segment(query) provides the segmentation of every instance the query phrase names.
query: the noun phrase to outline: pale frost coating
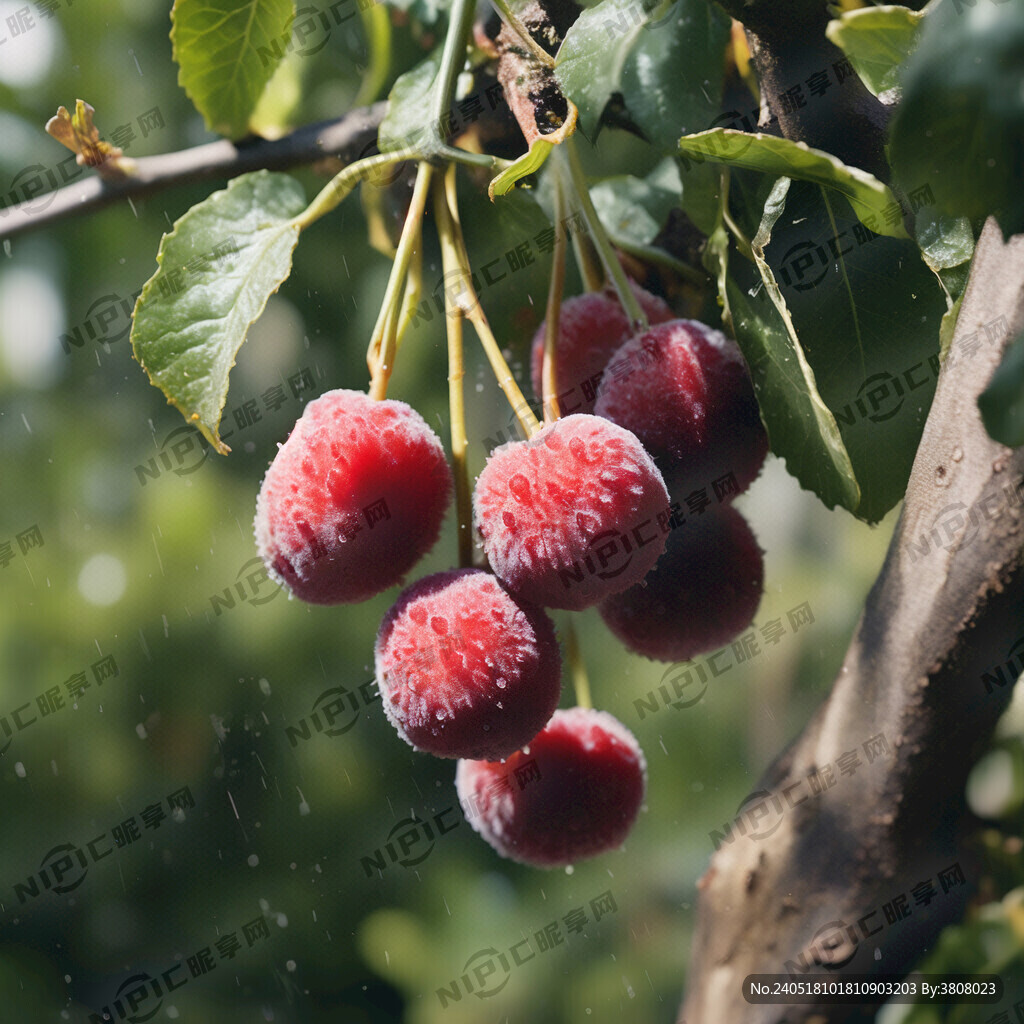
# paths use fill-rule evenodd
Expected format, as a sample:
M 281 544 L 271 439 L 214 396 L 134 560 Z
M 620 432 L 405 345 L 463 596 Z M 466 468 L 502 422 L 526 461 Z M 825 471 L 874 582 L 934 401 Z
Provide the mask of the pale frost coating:
M 633 433 L 594 415 L 569 415 L 546 427 L 527 442 L 512 442 L 495 449 L 481 474 L 474 493 L 474 520 L 492 569 L 512 591 L 539 605 L 558 608 L 583 609 L 640 581 L 664 550 L 665 537 L 658 525 L 658 516 L 668 508 L 668 494 L 658 468 Z
M 404 739 L 418 749 L 443 757 L 498 759 L 514 752 L 531 740 L 550 718 L 559 699 L 561 662 L 553 626 L 544 611 L 514 600 L 491 574 L 473 568 L 433 574 L 408 587 L 386 615 L 379 632 L 375 652 L 376 675 L 386 715 Z
M 621 847 L 632 827 L 641 807 L 646 785 L 646 759 L 633 734 L 609 713 L 576 707 L 555 712 L 545 729 L 524 748 L 501 763 L 460 760 L 456 770 L 456 789 L 463 811 L 474 829 L 503 857 L 542 867 L 562 866 Z
M 613 290 L 590 292 L 568 298 L 562 303 L 559 313 L 559 330 L 556 346 L 556 383 L 560 412 L 564 415 L 575 413 L 592 413 L 598 384 L 611 355 L 631 335 L 631 323 Z M 630 285 L 651 324 L 672 320 L 674 313 L 665 302 L 630 281 Z M 533 339 L 531 355 L 531 377 L 534 393 L 539 401 L 542 395 L 542 368 L 546 323 L 542 322 Z
M 622 364 L 628 372 L 603 376 L 594 411 L 633 432 L 656 461 L 674 497 L 684 498 L 693 490 L 702 489 L 714 500 L 727 500 L 746 489 L 757 476 L 767 454 L 768 442 L 747 368 L 737 343 L 699 321 L 679 319 L 659 324 L 625 342 L 613 355 L 610 365 Z M 733 490 L 721 488 L 721 480 L 730 474 L 736 483 Z
M 309 403 L 268 470 L 258 495 L 254 527 L 258 549 L 271 576 L 300 598 L 313 603 L 350 603 L 364 600 L 396 584 L 436 542 L 452 491 L 452 479 L 440 440 L 415 410 L 399 400 L 374 401 L 360 391 L 334 390 Z

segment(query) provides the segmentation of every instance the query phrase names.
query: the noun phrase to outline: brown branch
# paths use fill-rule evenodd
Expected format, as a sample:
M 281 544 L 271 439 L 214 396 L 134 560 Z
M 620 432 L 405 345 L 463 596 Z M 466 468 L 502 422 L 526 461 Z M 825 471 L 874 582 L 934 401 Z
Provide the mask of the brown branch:
M 388 106 L 384 101 L 368 107 L 356 109 L 336 120 L 305 126 L 277 140 L 251 139 L 237 143 L 221 140 L 181 151 L 141 158 L 134 161 L 135 174 L 119 182 L 91 177 L 0 211 L 0 240 L 12 238 L 64 219 L 92 212 L 122 200 L 143 197 L 180 184 L 212 179 L 228 179 L 258 169 L 280 169 L 309 164 L 331 156 L 348 163 L 373 151 L 378 127 Z
M 1003 666 L 1024 622 L 1024 448 L 1010 450 L 991 440 L 981 422 L 976 402 L 1011 339 L 1024 328 L 1024 235 L 1005 243 L 991 218 L 979 239 L 951 353 L 943 367 L 890 548 L 831 694 L 804 731 L 765 774 L 757 789 L 771 795 L 748 807 L 723 837 L 700 886 L 693 960 L 679 1020 L 685 1024 L 831 1022 L 871 1019 L 871 1005 L 752 1005 L 743 999 L 742 982 L 750 974 L 904 975 L 945 925 L 962 917 L 969 889 L 977 880 L 967 843 L 966 778 L 1010 699 L 1014 679 L 992 682 L 994 666 Z M 881 733 L 892 753 L 815 796 L 807 777 Z M 963 340 L 1005 316 L 1003 339 L 971 351 Z M 938 889 L 938 872 L 958 862 L 967 882 L 945 893 Z M 929 878 L 938 894 L 926 907 L 908 894 Z M 908 913 L 891 923 L 883 909 L 905 893 Z
M 884 149 L 890 109 L 869 92 L 852 68 L 839 83 L 836 63 L 846 64 L 844 54 L 824 36 L 830 16 L 823 0 L 721 0 L 726 11 L 744 25 L 760 88 L 784 136 L 833 154 L 849 165 L 858 166 L 886 183 L 891 177 Z M 825 72 L 830 84 L 821 95 L 810 94 L 807 79 Z

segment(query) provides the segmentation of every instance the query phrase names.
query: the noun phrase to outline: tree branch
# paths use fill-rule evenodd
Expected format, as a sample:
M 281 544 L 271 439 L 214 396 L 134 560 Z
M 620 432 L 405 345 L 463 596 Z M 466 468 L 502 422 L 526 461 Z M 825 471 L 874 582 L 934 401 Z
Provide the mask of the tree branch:
M 730 15 L 743 23 L 761 90 L 784 136 L 830 153 L 888 183 L 891 176 L 884 150 L 890 110 L 869 92 L 852 68 L 840 82 L 834 65 L 845 61 L 844 54 L 824 36 L 830 16 L 823 0 L 722 0 L 722 6 Z M 825 72 L 829 85 L 821 95 L 810 94 L 807 79 Z
M 985 673 L 1004 663 L 1024 620 L 1024 448 L 1010 450 L 988 438 L 975 403 L 1011 339 L 1024 328 L 1024 235 L 1004 243 L 996 222 L 990 218 L 978 242 L 949 360 L 944 364 L 885 564 L 873 588 L 831 694 L 801 735 L 766 772 L 758 788 L 771 794 L 748 808 L 725 833 L 699 886 L 698 916 L 687 995 L 678 1020 L 687 1024 L 829 1022 L 869 1019 L 870 1005 L 751 1005 L 742 998 L 742 980 L 753 973 L 801 975 L 806 972 L 903 976 L 945 925 L 961 918 L 970 886 L 977 880 L 967 845 L 964 788 L 969 769 L 988 744 L 997 721 L 1009 701 L 1014 680 L 985 685 Z M 807 778 L 881 732 L 892 753 L 814 796 Z M 968 882 L 922 906 L 908 895 L 909 914 L 891 923 L 882 908 L 923 881 L 959 861 Z M 964 340 L 1005 317 L 1003 337 L 971 352 Z
M 92 212 L 121 200 L 139 198 L 180 184 L 211 179 L 228 179 L 258 169 L 281 169 L 312 163 L 328 157 L 338 157 L 344 164 L 369 154 L 375 144 L 377 129 L 387 108 L 385 101 L 366 108 L 358 108 L 336 120 L 305 126 L 278 140 L 254 139 L 237 143 L 221 140 L 182 151 L 145 157 L 134 161 L 135 174 L 119 182 L 91 177 L 42 196 L 37 196 L 0 213 L 0 218 L 13 218 L 0 224 L 0 240 L 12 238 L 60 220 Z

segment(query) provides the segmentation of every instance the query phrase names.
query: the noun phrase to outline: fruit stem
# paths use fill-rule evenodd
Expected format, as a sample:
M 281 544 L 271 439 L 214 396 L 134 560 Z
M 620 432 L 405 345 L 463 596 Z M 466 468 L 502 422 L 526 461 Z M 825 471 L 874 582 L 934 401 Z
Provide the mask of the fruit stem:
M 737 250 L 751 262 L 755 262 L 752 246 L 750 241 L 733 219 L 729 209 L 729 195 L 730 175 L 728 167 L 724 167 L 721 180 L 721 206 L 723 221 L 733 235 L 737 246 Z
M 367 362 L 371 373 L 370 396 L 378 400 L 385 399 L 397 347 L 397 328 L 399 296 L 407 274 L 413 250 L 421 236 L 422 220 L 433 169 L 425 160 L 419 164 L 413 193 L 382 304 L 368 349 Z
M 549 292 L 547 299 L 542 374 L 542 403 L 545 424 L 556 421 L 561 414 L 558 400 L 556 366 L 556 348 L 559 331 L 559 318 L 564 288 L 566 253 L 565 233 L 563 227 L 565 208 L 565 199 L 560 175 L 555 174 L 553 178 L 554 194 L 554 209 L 556 228 Z
M 487 356 L 498 383 L 510 404 L 525 436 L 530 437 L 540 429 L 540 424 L 518 386 L 502 354 L 484 313 L 473 285 L 457 202 L 450 201 L 448 207 L 452 225 L 452 237 L 458 257 L 457 270 L 458 278 L 445 286 L 446 295 L 451 291 L 457 298 L 459 306 L 468 320 L 472 323 Z
M 569 138 L 563 145 L 566 151 L 571 179 L 582 208 L 589 234 L 598 252 L 606 274 L 615 287 L 620 303 L 632 322 L 635 331 L 646 330 L 648 326 L 647 318 L 631 288 L 609 238 L 594 208 L 575 146 L 575 138 Z
M 401 310 L 399 315 L 396 339 L 398 348 L 400 347 L 406 331 L 416 312 L 422 291 L 422 271 L 423 263 L 422 240 L 422 227 L 421 227 L 414 245 L 404 289 Z
M 574 622 L 571 616 L 566 616 L 565 623 L 565 635 L 568 660 L 576 696 L 576 702 L 577 706 L 588 709 L 593 707 L 591 696 L 589 681 L 579 644 Z
M 458 531 L 458 563 L 461 568 L 473 567 L 472 538 L 472 511 L 467 462 L 467 444 L 464 397 L 463 322 L 464 313 L 450 289 L 445 288 L 451 450 L 454 469 Z M 449 165 L 443 179 L 434 180 L 434 206 L 442 257 L 443 271 L 446 279 L 451 274 L 458 274 L 460 254 L 454 235 L 451 208 L 457 204 L 455 185 L 456 165 Z
M 572 234 L 573 250 L 575 260 L 580 272 L 584 288 L 586 292 L 600 291 L 604 285 L 604 274 L 600 260 L 595 247 L 586 233 L 577 231 Z

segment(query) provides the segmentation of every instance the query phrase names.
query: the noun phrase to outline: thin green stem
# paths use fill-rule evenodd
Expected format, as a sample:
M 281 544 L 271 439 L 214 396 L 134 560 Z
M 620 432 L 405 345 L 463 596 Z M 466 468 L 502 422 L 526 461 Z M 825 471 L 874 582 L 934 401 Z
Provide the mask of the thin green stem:
M 433 169 L 429 163 L 423 161 L 419 165 L 412 197 L 379 315 L 369 344 L 367 360 L 371 375 L 370 396 L 379 400 L 384 398 L 392 371 L 397 342 L 398 310 L 402 286 L 405 282 L 414 247 L 421 236 L 422 220 Z
M 637 330 L 646 330 L 648 326 L 647 318 L 631 288 L 608 236 L 594 208 L 575 146 L 575 138 L 569 138 L 562 146 L 566 151 L 572 183 L 580 203 L 590 236 L 599 254 L 607 276 L 612 281 L 622 306 Z
M 457 203 L 454 198 L 454 181 L 453 177 L 448 206 L 452 224 L 454 245 L 458 254 L 457 279 L 445 288 L 454 294 L 466 318 L 472 323 L 487 356 L 498 383 L 510 404 L 524 434 L 529 438 L 541 427 L 517 384 L 494 336 L 473 286 L 468 257 Z
M 721 188 L 722 193 L 721 206 L 723 222 L 733 235 L 735 239 L 738 251 L 750 261 L 755 263 L 751 242 L 731 216 L 728 203 L 729 197 L 730 175 L 728 166 L 722 169 Z
M 565 232 L 556 229 L 550 284 L 546 307 L 544 349 L 542 368 L 542 401 L 545 423 L 553 422 L 561 415 L 559 406 L 556 367 L 556 348 L 559 331 L 559 318 L 564 288 L 566 253 Z M 565 203 L 561 177 L 556 174 L 553 179 L 554 191 L 554 211 L 556 225 L 561 225 L 565 216 Z
M 421 157 L 419 151 L 413 148 L 406 148 L 396 151 L 374 155 L 349 164 L 326 185 L 303 212 L 295 218 L 295 223 L 303 230 L 335 208 L 353 189 L 359 182 L 371 176 L 378 168 Z
M 579 644 L 574 622 L 571 616 L 567 615 L 565 619 L 564 633 L 566 642 L 567 655 L 575 692 L 577 706 L 588 709 L 593 707 L 588 676 Z
M 459 566 L 465 569 L 473 565 L 471 493 L 467 462 L 468 445 L 465 424 L 463 338 L 464 312 L 455 300 L 450 289 L 445 289 L 445 295 L 451 444 L 457 509 Z M 459 273 L 460 255 L 456 241 L 450 204 L 454 199 L 454 165 L 450 165 L 443 179 L 436 179 L 434 187 L 434 209 L 442 255 L 443 272 L 446 278 Z
M 604 286 L 605 281 L 603 269 L 598 254 L 589 237 L 583 232 L 574 232 L 572 236 L 574 258 L 579 269 L 585 291 L 591 292 L 601 290 Z
M 696 285 L 706 285 L 708 278 L 706 273 L 678 259 L 659 247 L 634 243 L 623 239 L 615 234 L 610 234 L 612 241 L 618 249 L 647 263 L 663 267 L 679 276 Z
M 532 37 L 524 24 L 512 10 L 506 0 L 492 0 L 501 14 L 527 47 L 532 55 L 541 63 L 548 68 L 555 68 L 555 59 L 543 49 Z
M 416 312 L 422 291 L 422 271 L 423 263 L 422 240 L 422 226 L 419 235 L 415 242 L 405 283 L 396 336 L 396 342 L 399 349 L 406 332 Z
M 464 64 L 476 7 L 475 0 L 454 0 L 451 8 L 448 27 L 438 73 L 438 84 L 433 96 L 433 102 L 431 112 L 431 124 L 439 124 L 450 109 L 454 96 L 458 76 Z

